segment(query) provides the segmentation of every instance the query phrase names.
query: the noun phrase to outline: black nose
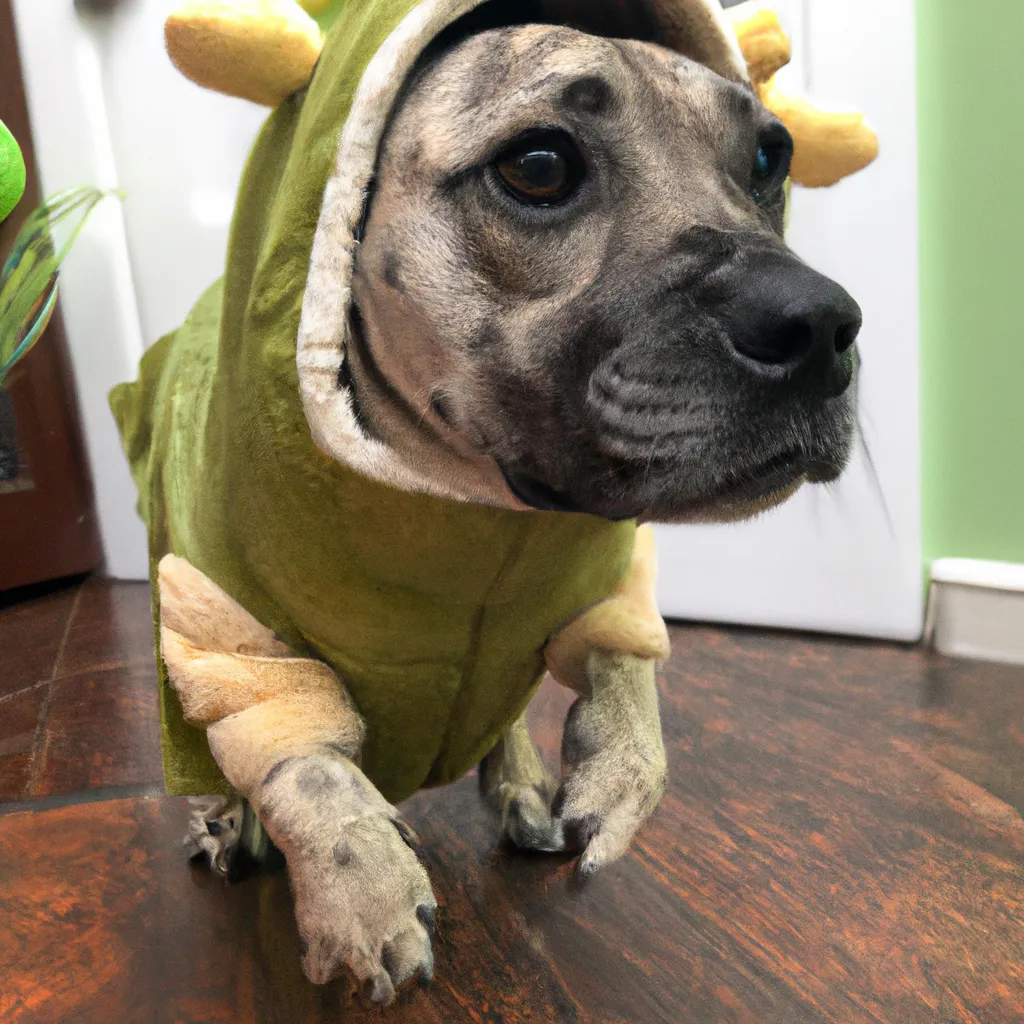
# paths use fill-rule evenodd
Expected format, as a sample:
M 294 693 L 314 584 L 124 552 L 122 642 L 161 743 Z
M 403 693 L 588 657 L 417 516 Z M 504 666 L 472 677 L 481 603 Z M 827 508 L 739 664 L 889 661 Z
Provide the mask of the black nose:
M 734 349 L 764 369 L 771 367 L 808 371 L 798 375 L 802 382 L 814 381 L 832 395 L 841 394 L 849 385 L 853 370 L 853 359 L 843 357 L 856 341 L 862 322 L 861 308 L 841 286 L 807 266 L 786 251 L 744 261 L 743 266 L 728 271 L 732 278 L 729 296 L 719 313 Z

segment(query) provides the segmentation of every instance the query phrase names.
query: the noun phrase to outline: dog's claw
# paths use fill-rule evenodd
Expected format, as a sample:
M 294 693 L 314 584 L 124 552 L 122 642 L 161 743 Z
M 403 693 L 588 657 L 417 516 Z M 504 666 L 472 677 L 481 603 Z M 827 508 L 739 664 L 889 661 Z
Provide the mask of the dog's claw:
M 187 833 L 183 842 L 191 859 L 204 858 L 213 873 L 223 877 L 230 877 L 242 838 L 243 808 L 240 801 L 232 802 L 222 796 L 189 798 L 190 812 Z
M 416 916 L 432 941 L 436 933 L 437 923 L 437 910 L 436 906 L 430 906 L 422 903 L 417 909 Z

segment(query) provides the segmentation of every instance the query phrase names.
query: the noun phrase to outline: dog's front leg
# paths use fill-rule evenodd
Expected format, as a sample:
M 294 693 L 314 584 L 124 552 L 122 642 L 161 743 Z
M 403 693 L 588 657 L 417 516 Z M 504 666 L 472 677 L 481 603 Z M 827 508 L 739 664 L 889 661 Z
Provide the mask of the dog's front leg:
M 531 738 L 525 713 L 506 730 L 494 748 L 481 763 L 479 777 L 484 798 L 502 815 L 502 832 L 518 848 L 549 852 L 560 851 L 565 847 L 560 825 L 553 819 L 551 807 L 559 785 L 544 766 Z
M 580 696 L 569 711 L 563 735 L 562 750 L 563 773 L 568 773 L 555 800 L 554 811 L 568 844 L 581 850 L 579 872 L 587 875 L 624 854 L 637 831 L 657 805 L 665 785 L 666 761 L 661 731 L 654 661 L 629 654 L 616 654 L 595 650 L 588 656 L 586 670 L 589 691 Z
M 251 803 L 264 828 L 286 857 L 303 949 L 303 970 L 314 984 L 329 981 L 346 963 L 379 1003 L 391 1002 L 396 987 L 418 972 L 428 980 L 433 968 L 431 942 L 436 904 L 428 878 L 411 847 L 416 836 L 357 766 L 364 726 L 336 676 L 322 662 L 299 657 L 185 560 L 169 557 L 160 562 L 161 650 L 187 719 L 206 728 L 211 751 L 231 785 Z
M 567 625 L 546 647 L 547 664 L 556 680 L 580 694 L 569 713 L 563 734 L 562 755 L 564 780 L 555 801 L 556 824 L 560 824 L 567 844 L 581 849 L 580 871 L 586 875 L 623 854 L 637 830 L 655 807 L 665 786 L 666 762 L 661 732 L 654 665 L 669 654 L 669 636 L 657 607 L 655 592 L 656 558 L 653 532 L 646 525 L 637 530 L 631 566 L 611 596 Z

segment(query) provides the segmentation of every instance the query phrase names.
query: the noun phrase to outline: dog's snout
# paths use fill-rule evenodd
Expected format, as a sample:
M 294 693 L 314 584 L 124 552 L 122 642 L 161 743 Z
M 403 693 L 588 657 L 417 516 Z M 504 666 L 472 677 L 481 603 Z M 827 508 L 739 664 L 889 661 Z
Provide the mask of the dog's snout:
M 753 267 L 748 261 L 741 270 L 737 267 L 735 284 L 718 314 L 736 351 L 762 369 L 780 367 L 795 371 L 808 368 L 829 394 L 840 394 L 849 385 L 852 374 L 852 360 L 844 356 L 856 342 L 863 318 L 859 306 L 840 285 L 787 254 L 780 256 L 770 256 Z

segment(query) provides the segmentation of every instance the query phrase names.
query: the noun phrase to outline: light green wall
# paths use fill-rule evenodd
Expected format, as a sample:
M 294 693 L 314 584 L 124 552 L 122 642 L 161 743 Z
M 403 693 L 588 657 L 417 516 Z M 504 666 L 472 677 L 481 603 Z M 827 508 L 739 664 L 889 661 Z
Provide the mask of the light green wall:
M 924 553 L 927 560 L 942 556 L 973 557 L 1024 562 L 1024 0 L 918 0 L 921 252 L 923 509 Z

